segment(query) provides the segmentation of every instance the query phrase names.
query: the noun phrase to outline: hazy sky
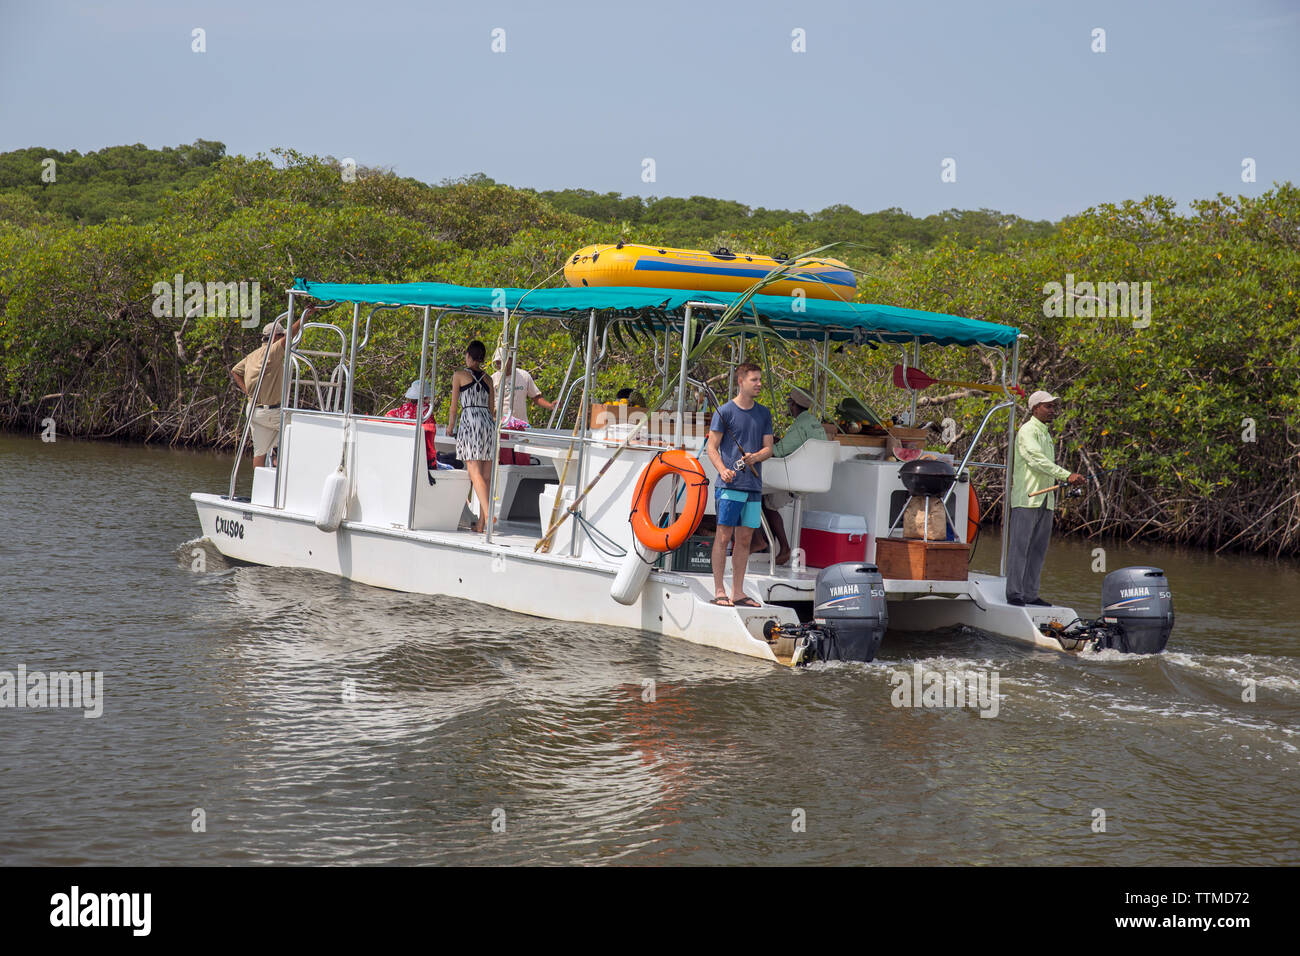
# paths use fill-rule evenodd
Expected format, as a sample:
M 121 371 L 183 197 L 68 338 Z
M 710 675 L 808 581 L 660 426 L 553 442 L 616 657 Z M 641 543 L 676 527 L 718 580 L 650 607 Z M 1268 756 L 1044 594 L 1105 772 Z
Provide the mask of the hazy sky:
M 125 0 L 119 3 L 0 0 L 0 151 L 35 145 L 86 151 L 117 144 L 177 145 L 205 137 L 249 156 L 281 145 L 383 167 L 430 182 L 480 171 L 511 185 L 667 196 L 709 195 L 759 206 L 815 210 L 840 202 L 868 211 L 897 205 L 915 214 L 982 206 L 1052 220 L 1095 203 L 1162 193 L 1183 202 L 1221 192 L 1256 195 L 1277 181 L 1300 181 L 1300 2 L 1050 2 L 713 2 L 473 2 L 451 3 Z M 192 29 L 206 30 L 206 53 L 192 52 Z M 1242 182 L 1242 160 L 1255 159 L 1257 183 Z M 940 181 L 944 159 L 956 160 L 956 182 Z M 1094 28 L 1105 29 L 1106 53 L 1092 52 Z M 496 28 L 504 31 L 505 52 L 491 50 Z M 646 158 L 654 160 L 655 182 L 642 181 Z M 792 50 L 801 29 L 807 52 Z

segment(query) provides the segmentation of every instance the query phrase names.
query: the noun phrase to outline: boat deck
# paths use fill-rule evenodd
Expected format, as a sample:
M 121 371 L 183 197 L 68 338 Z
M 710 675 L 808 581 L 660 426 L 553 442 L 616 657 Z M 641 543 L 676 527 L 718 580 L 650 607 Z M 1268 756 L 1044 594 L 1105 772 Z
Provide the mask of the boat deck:
M 772 568 L 769 553 L 763 552 L 750 555 L 746 577 L 746 592 L 764 603 L 812 602 L 819 568 L 796 571 L 787 566 Z M 887 596 L 894 601 L 925 597 L 971 599 L 971 581 L 907 580 L 889 578 L 884 581 Z M 541 533 L 538 522 L 525 520 L 501 520 L 492 539 L 493 545 L 531 553 Z M 551 553 L 562 556 L 566 554 L 572 530 L 567 523 L 557 532 L 554 548 Z M 711 572 L 673 571 L 669 573 L 708 582 L 711 590 Z M 729 556 L 725 580 L 730 591 L 731 572 Z M 461 532 L 469 536 L 480 537 L 462 526 Z

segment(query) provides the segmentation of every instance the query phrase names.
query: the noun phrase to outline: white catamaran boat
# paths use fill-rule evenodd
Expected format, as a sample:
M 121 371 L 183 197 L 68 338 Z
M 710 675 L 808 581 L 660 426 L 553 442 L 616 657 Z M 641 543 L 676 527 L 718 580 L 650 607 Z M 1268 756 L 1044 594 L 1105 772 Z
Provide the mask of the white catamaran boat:
M 1041 647 L 1087 654 L 1105 648 L 1147 653 L 1162 650 L 1174 623 L 1168 584 L 1159 568 L 1127 568 L 1110 574 L 1103 585 L 1103 618 L 1084 621 L 1068 607 L 1012 606 L 1005 596 L 1006 538 L 1004 522 L 1001 575 L 965 572 L 972 530 L 970 469 L 1009 469 L 1017 409 L 1009 387 L 1017 378 L 1019 331 L 1013 327 L 909 309 L 810 298 L 651 288 L 490 289 L 435 283 L 345 285 L 297 280 L 282 320 L 289 329 L 307 298 L 352 317 L 346 322 L 307 321 L 285 351 L 276 466 L 254 468 L 250 497 L 235 496 L 247 423 L 226 494 L 193 493 L 203 533 L 226 557 L 255 564 L 320 570 L 381 588 L 458 597 L 540 617 L 638 629 L 790 665 L 818 659 L 872 659 L 886 630 L 931 631 L 961 626 Z M 999 390 L 961 460 L 929 455 L 925 466 L 885 458 L 886 449 L 855 436 L 807 442 L 791 456 L 762 464 L 763 490 L 789 492 L 783 515 L 796 555 L 787 568 L 775 565 L 774 550 L 750 556 L 744 590 L 757 607 L 718 605 L 705 545 L 690 536 L 715 504 L 703 481 L 718 477 L 704 449 L 709 411 L 719 399 L 692 375 L 708 342 L 731 369 L 774 339 L 799 340 L 801 356 L 811 351 L 814 412 L 827 408 L 833 348 L 846 344 L 900 350 L 904 368 L 918 369 L 924 345 L 986 349 L 1001 367 Z M 490 495 L 497 521 L 478 534 L 467 529 L 468 472 L 426 468 L 424 433 L 414 422 L 355 410 L 352 385 L 376 315 L 408 307 L 422 315 L 419 380 L 430 382 L 446 318 L 497 316 L 509 361 L 528 323 L 557 322 L 578 340 L 548 426 L 499 434 Z M 656 381 L 671 398 L 658 414 L 610 418 L 594 400 L 611 333 L 632 332 L 653 345 Z M 941 499 L 947 527 L 941 542 L 902 538 L 902 516 L 913 493 Z M 973 462 L 971 454 L 998 412 L 1006 412 L 1007 462 Z M 307 350 L 301 341 L 314 328 L 338 348 Z M 666 529 L 663 547 L 647 548 L 645 528 Z M 576 409 L 576 427 L 558 429 L 570 405 Z M 437 435 L 438 447 L 454 451 L 454 437 Z M 910 391 L 911 422 L 916 422 L 917 392 Z M 633 510 L 642 516 L 642 535 L 634 527 Z M 449 387 L 432 380 L 430 395 Z M 420 419 L 431 413 L 421 397 Z

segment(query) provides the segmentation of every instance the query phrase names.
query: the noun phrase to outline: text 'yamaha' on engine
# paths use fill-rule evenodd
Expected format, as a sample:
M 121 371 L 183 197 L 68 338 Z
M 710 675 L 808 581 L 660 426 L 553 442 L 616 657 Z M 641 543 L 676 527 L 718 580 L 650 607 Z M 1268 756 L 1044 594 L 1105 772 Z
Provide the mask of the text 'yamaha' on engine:
M 883 578 L 876 567 L 858 562 L 843 562 L 823 569 L 815 580 L 813 622 L 795 625 L 786 625 L 768 620 L 763 633 L 779 657 L 790 657 L 796 666 L 817 660 L 872 661 L 876 655 L 888 625 L 888 613 Z

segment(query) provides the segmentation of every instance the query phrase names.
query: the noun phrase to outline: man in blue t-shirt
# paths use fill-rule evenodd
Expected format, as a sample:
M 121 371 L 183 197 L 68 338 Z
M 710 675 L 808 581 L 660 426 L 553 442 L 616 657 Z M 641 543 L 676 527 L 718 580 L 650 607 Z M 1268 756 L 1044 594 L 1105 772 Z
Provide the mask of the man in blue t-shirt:
M 759 603 L 744 594 L 743 585 L 754 530 L 760 526 L 762 481 L 759 463 L 772 456 L 774 443 L 772 416 L 767 408 L 756 401 L 762 389 L 762 373 L 758 366 L 744 362 L 737 369 L 737 395 L 717 410 L 712 418 L 706 451 L 718 472 L 720 479 L 715 489 L 717 525 L 712 557 L 716 604 L 727 606 L 758 607 Z M 723 584 L 728 543 L 733 543 L 733 599 L 729 598 Z

